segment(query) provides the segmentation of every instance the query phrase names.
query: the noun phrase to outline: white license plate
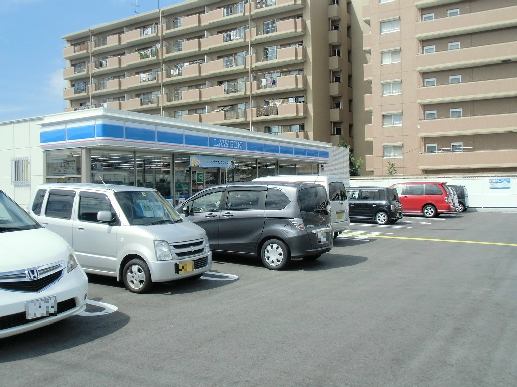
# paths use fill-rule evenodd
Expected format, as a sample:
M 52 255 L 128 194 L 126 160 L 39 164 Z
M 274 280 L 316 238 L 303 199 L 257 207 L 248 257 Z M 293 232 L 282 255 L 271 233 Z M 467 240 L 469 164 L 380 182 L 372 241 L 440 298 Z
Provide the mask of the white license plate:
M 38 299 L 29 301 L 26 302 L 26 319 L 33 319 L 57 314 L 57 301 L 56 296 L 50 296 Z
M 342 212 L 340 212 L 335 215 L 337 215 L 337 219 L 338 221 L 342 221 L 344 218 L 344 213 Z
M 318 232 L 317 235 L 318 239 L 318 243 L 326 243 L 327 241 L 327 234 L 324 232 Z

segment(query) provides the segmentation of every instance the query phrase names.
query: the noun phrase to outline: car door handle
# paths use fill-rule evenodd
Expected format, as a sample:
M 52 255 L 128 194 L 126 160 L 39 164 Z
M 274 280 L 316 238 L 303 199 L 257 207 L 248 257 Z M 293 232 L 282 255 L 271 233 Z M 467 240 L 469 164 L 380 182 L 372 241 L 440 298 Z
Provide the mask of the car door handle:
M 85 230 L 84 229 L 84 227 L 82 226 L 78 226 L 77 229 L 81 231 Z
M 221 216 L 226 217 L 233 217 L 233 214 L 228 212 L 226 213 L 225 213 Z
M 215 214 L 210 213 L 206 215 L 205 214 L 205 218 L 215 218 L 218 216 Z

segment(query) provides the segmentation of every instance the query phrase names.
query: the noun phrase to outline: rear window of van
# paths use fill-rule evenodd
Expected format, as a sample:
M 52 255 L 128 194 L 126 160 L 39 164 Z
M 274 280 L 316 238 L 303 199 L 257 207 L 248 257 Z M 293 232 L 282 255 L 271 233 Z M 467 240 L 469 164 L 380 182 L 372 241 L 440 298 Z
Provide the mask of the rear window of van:
M 321 210 L 325 208 L 328 204 L 327 193 L 323 186 L 316 187 L 301 188 L 298 192 L 298 199 L 300 211 L 305 212 L 313 212 L 317 210 Z

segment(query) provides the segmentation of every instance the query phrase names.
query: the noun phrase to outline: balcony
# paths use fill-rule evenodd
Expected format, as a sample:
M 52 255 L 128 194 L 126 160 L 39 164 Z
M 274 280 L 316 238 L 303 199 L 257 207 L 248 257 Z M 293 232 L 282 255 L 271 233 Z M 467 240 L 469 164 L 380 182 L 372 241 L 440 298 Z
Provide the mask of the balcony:
M 199 89 L 194 89 L 190 90 L 187 90 L 182 92 L 181 99 L 182 101 L 189 102 L 197 102 L 201 100 L 201 90 Z
M 71 60 L 83 57 L 87 57 L 90 50 L 91 45 L 90 42 L 82 42 L 84 43 L 73 45 L 67 46 L 63 51 L 63 58 L 67 60 Z
M 249 31 L 245 31 L 241 38 L 236 37 L 232 38 L 233 37 L 228 38 L 228 36 L 224 34 L 219 34 L 210 36 L 200 40 L 200 49 L 204 51 L 216 51 L 229 49 L 233 48 L 238 47 L 248 46 L 250 37 Z M 253 34 L 255 34 L 254 29 L 253 30 Z
M 339 20 L 341 19 L 342 11 L 341 6 L 338 4 L 330 4 L 328 7 L 328 18 L 331 20 Z
M 275 59 L 271 59 L 263 58 L 262 62 L 259 62 L 254 65 L 254 69 L 261 69 L 271 67 L 273 66 L 286 65 L 304 62 L 306 58 L 305 51 L 304 47 L 288 47 L 277 50 L 277 54 Z
M 104 94 L 107 94 L 119 91 L 120 89 L 120 83 L 121 83 L 120 79 L 114 79 L 112 80 L 102 81 L 97 84 L 95 90 L 94 95 L 96 96 Z
M 496 115 L 476 116 L 456 118 L 448 118 L 432 120 L 420 120 L 418 123 L 420 127 L 418 136 L 427 138 L 432 137 L 487 134 L 511 132 L 515 131 L 515 114 L 498 114 Z
M 371 19 L 371 11 L 370 6 L 368 3 L 367 5 L 363 5 L 362 10 L 362 18 L 365 23 L 369 25 L 370 25 Z
M 365 170 L 368 172 L 372 172 L 374 171 L 375 163 L 375 159 L 373 155 L 365 155 Z
M 364 102 L 365 110 L 368 111 L 372 111 L 373 109 L 373 95 L 371 94 L 364 94 Z
M 253 108 L 252 111 L 253 120 L 258 122 L 261 121 L 267 121 L 283 119 L 296 118 L 302 118 L 306 116 L 307 110 L 306 104 L 302 103 L 293 103 L 291 104 L 284 104 Z
M 145 97 L 139 97 L 126 100 L 120 102 L 120 110 L 143 110 L 147 108 L 158 108 L 158 100 L 157 96 L 147 96 Z
M 373 141 L 374 135 L 374 128 L 373 124 L 368 124 L 366 125 L 365 126 L 365 141 Z
M 294 36 L 301 36 L 305 33 L 306 27 L 304 19 L 290 19 L 277 22 L 276 27 L 276 31 L 269 33 L 263 33 L 255 37 L 254 43 L 270 42 L 274 40 L 281 39 Z
M 334 83 L 329 83 L 329 92 L 330 96 L 341 96 L 343 93 L 343 84 L 339 82 L 332 82 Z
M 261 6 L 252 13 L 254 18 L 260 18 L 288 11 L 292 11 L 302 9 L 304 5 L 305 1 L 303 0 L 275 0 L 277 1 L 263 2 Z
M 368 52 L 366 53 L 371 53 L 371 48 L 372 44 L 371 39 L 372 41 L 372 37 L 371 33 L 367 33 L 369 34 L 363 34 L 363 51 Z
M 452 4 L 461 2 L 463 0 L 417 0 L 415 4 L 416 8 L 425 8 L 437 6 L 445 4 Z
M 435 153 L 420 154 L 418 158 L 419 170 L 446 170 L 469 169 L 490 169 L 513 168 L 517 167 L 517 150 L 512 149 L 506 150 L 479 151 L 465 152 Z
M 156 41 L 159 37 L 163 26 L 155 25 L 151 25 L 153 26 L 142 27 L 126 32 L 120 35 L 120 45 L 131 44 L 144 44 L 150 42 Z
M 219 8 L 212 10 L 200 15 L 200 25 L 206 28 L 210 28 L 215 27 L 241 22 L 247 20 L 249 9 L 249 4 L 234 6 L 230 8 L 226 7 Z M 252 13 L 254 8 L 255 4 L 252 4 Z
M 156 74 L 151 72 L 149 73 L 140 74 L 124 78 L 120 80 L 121 89 L 125 90 L 137 88 L 141 86 L 152 86 L 158 84 L 158 80 Z
M 328 36 L 329 44 L 334 45 L 342 45 L 343 41 L 343 35 L 342 31 L 335 30 L 331 30 L 328 32 Z
M 417 98 L 419 104 L 431 104 L 479 100 L 498 98 L 517 97 L 517 78 L 502 79 L 464 83 L 449 85 L 445 85 L 430 87 L 421 87 L 417 89 Z
M 158 54 L 159 50 L 149 49 L 143 52 L 137 52 L 125 55 L 120 57 L 120 61 L 121 67 L 128 68 L 136 67 L 141 66 L 153 64 L 158 64 Z
M 330 109 L 330 121 L 333 122 L 342 122 L 347 121 L 347 120 L 345 116 L 345 110 L 340 108 L 336 108 L 334 109 Z
M 510 28 L 517 26 L 517 6 L 512 6 L 481 12 L 476 12 L 453 17 L 443 18 L 420 22 L 416 24 L 416 37 L 420 40 L 426 40 L 474 33 L 482 31 L 488 31 L 496 29 Z
M 117 48 L 121 43 L 121 35 L 119 34 L 115 34 L 102 38 L 98 38 L 94 48 L 93 51 L 95 54 L 99 54 L 99 53 L 111 51 Z
M 373 71 L 373 67 L 371 63 L 369 63 L 363 65 L 364 76 L 364 80 L 367 81 L 372 81 Z
M 417 66 L 417 70 L 421 72 L 428 72 L 479 66 L 500 63 L 504 60 L 517 61 L 517 42 L 502 43 L 480 46 L 450 51 L 445 51 L 428 54 L 422 54 L 418 55 L 416 60 Z
M 180 22 L 175 22 L 173 21 L 171 26 L 164 31 L 164 38 L 167 38 L 173 35 L 182 34 L 198 29 L 201 26 L 200 21 L 200 14 L 194 14 L 188 16 L 182 17 Z
M 331 56 L 329 59 L 329 70 L 334 71 L 336 71 L 341 70 L 345 68 L 345 60 L 343 57 L 337 56 Z
M 88 92 L 90 89 L 89 85 L 79 88 L 74 87 L 66 88 L 64 89 L 63 94 L 63 98 L 66 100 L 74 100 L 84 98 L 88 96 Z
M 277 136 L 286 138 L 303 139 L 308 140 L 309 138 L 308 132 L 304 132 L 306 131 L 302 132 L 281 132 L 277 134 L 279 135 Z
M 118 57 L 114 57 L 102 60 L 96 62 L 96 66 L 93 72 L 96 75 L 100 75 L 100 74 L 112 72 L 112 71 L 117 70 L 121 67 L 121 57 L 117 56 Z
M 90 73 L 90 67 L 85 65 L 81 66 L 78 66 L 68 67 L 63 70 L 63 79 L 66 80 L 73 80 L 82 78 L 88 76 Z
M 241 65 L 240 62 L 226 59 L 221 59 L 209 62 L 203 63 L 200 66 L 200 71 L 203 76 L 209 75 L 212 76 L 216 75 L 237 74 L 240 70 L 240 72 L 244 72 L 248 67 L 244 63 L 249 61 L 247 57 L 245 62 L 244 60 Z

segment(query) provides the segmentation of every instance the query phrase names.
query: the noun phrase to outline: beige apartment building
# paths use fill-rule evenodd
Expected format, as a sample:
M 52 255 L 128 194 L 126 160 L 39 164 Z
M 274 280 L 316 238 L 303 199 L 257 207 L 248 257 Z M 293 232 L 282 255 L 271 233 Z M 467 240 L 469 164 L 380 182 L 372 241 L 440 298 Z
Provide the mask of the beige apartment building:
M 361 148 L 365 155 L 366 174 L 386 175 L 391 162 L 398 174 L 417 175 L 483 173 L 516 173 L 517 166 L 517 0 L 364 0 L 361 12 L 364 25 L 363 48 L 367 62 L 364 66 L 364 78 L 367 82 L 364 97 L 364 106 L 367 113 L 364 138 L 371 146 L 362 144 Z M 359 147 L 356 133 L 356 154 Z
M 350 26 L 349 2 L 345 0 L 190 0 L 182 3 L 64 36 L 66 43 L 63 56 L 67 63 L 63 76 L 67 84 L 63 94 L 67 104 L 66 111 L 103 107 L 177 118 L 201 124 L 208 123 L 286 137 L 314 140 L 335 144 L 343 141 L 353 146 L 351 134 L 352 116 L 351 110 L 352 89 L 349 81 L 352 66 L 348 59 L 351 42 L 347 31 Z

